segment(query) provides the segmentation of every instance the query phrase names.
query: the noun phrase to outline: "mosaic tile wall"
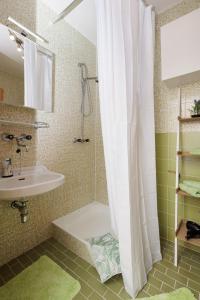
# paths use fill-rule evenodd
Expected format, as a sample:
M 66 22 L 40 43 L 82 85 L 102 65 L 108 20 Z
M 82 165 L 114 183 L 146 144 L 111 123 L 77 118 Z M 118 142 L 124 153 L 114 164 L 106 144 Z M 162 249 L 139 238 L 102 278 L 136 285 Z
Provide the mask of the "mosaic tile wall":
M 179 92 L 179 88 L 168 88 L 165 83 L 161 81 L 161 66 L 160 43 L 160 27 L 191 11 L 200 7 L 200 0 L 187 0 L 162 14 L 158 15 L 156 19 L 156 45 L 155 78 L 155 107 L 156 125 L 157 173 L 158 195 L 158 202 L 160 233 L 163 238 L 170 240 L 174 240 L 174 223 L 175 175 L 167 170 L 175 170 L 176 148 L 176 134 L 178 110 Z M 183 133 L 181 138 L 182 146 L 182 150 L 188 151 L 198 147 L 200 148 L 200 123 L 195 124 L 189 124 L 183 125 L 182 129 Z M 180 198 L 179 203 L 179 218 L 185 218 L 200 222 L 200 203 L 197 199 L 185 198 L 185 200 Z M 189 116 L 189 109 L 194 99 L 200 99 L 200 82 L 182 86 L 182 116 Z M 197 159 L 191 159 L 185 158 L 182 164 L 182 178 L 188 178 L 200 180 L 200 161 Z
M 31 29 L 36 31 L 46 37 L 50 41 L 48 46 L 56 55 L 54 113 L 45 113 L 23 108 L 16 108 L 6 105 L 0 105 L 0 117 L 9 120 L 28 122 L 33 122 L 37 120 L 48 122 L 51 129 L 41 129 L 36 131 L 29 129 L 0 126 L 0 133 L 9 132 L 16 134 L 26 133 L 32 134 L 33 138 L 29 145 L 29 153 L 23 153 L 22 162 L 23 166 L 34 165 L 38 162 L 45 165 L 50 169 L 64 174 L 66 178 L 65 184 L 56 190 L 29 200 L 29 221 L 25 224 L 20 223 L 19 213 L 9 207 L 9 202 L 0 202 L 0 265 L 36 245 L 51 236 L 52 232 L 51 221 L 88 203 L 95 199 L 95 193 L 100 195 L 100 190 L 95 181 L 95 168 L 98 173 L 98 163 L 95 165 L 95 154 L 99 151 L 95 145 L 95 131 L 100 134 L 100 125 L 95 124 L 95 120 L 99 121 L 96 99 L 96 84 L 91 82 L 92 103 L 94 112 L 91 116 L 87 118 L 85 126 L 86 134 L 92 141 L 88 144 L 84 145 L 72 144 L 73 137 L 79 137 L 80 131 L 80 97 L 81 95 L 78 62 L 85 62 L 88 66 L 90 76 L 94 76 L 96 72 L 96 48 L 85 38 L 63 21 L 51 27 L 47 26 L 54 15 L 41 1 L 25 0 L 1 0 L 0 5 L 0 22 L 5 24 L 7 16 L 11 16 Z M 10 156 L 13 160 L 14 167 L 19 167 L 19 158 L 16 153 L 16 147 L 15 143 L 10 144 L 0 141 L 0 160 Z M 102 164 L 102 159 L 98 153 L 98 161 Z M 100 135 L 97 142 L 100 143 Z

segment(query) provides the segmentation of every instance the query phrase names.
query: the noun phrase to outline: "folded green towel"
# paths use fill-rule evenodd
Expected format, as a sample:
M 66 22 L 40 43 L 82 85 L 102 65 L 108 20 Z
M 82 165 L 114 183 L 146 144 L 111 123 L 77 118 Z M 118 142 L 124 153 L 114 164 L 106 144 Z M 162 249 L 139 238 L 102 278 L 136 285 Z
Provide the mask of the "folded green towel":
M 179 289 L 167 294 L 162 294 L 155 296 L 147 298 L 143 298 L 139 300 L 196 300 L 196 299 L 190 290 L 186 288 L 181 288 Z
M 183 182 L 179 184 L 180 189 L 185 192 L 192 196 L 197 197 L 199 197 L 200 199 L 200 182 L 196 181 L 194 181 L 184 180 Z
M 200 148 L 195 148 L 197 149 L 193 149 L 192 151 L 189 152 L 193 155 L 200 155 Z
M 183 182 L 182 183 L 189 187 L 192 187 L 198 189 L 200 192 L 200 182 L 198 181 L 187 180 L 183 180 Z

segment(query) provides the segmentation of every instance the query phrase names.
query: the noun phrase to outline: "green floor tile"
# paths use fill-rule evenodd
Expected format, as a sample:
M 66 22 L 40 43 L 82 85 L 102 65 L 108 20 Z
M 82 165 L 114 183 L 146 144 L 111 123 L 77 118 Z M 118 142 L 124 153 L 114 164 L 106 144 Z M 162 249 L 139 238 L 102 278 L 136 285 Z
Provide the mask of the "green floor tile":
M 76 270 L 76 274 L 81 278 L 82 278 L 86 281 L 90 280 L 89 279 L 89 276 L 91 276 L 89 273 L 80 267 L 79 266 Z
M 64 258 L 62 261 L 64 265 L 65 264 L 69 269 L 74 270 L 78 268 L 78 265 L 75 263 L 76 261 L 75 262 L 68 258 Z
M 81 286 L 81 292 L 73 299 L 76 300 L 126 300 L 131 300 L 131 298 L 126 292 L 123 286 L 122 276 L 118 275 L 114 277 L 105 284 L 101 284 L 99 276 L 95 268 L 80 258 L 72 252 L 52 239 L 51 239 L 29 251 L 19 258 L 10 262 L 6 265 L 0 268 L 0 285 L 4 282 L 13 277 L 21 268 L 25 268 L 25 265 L 30 263 L 32 255 L 38 257 L 44 254 L 50 257 L 72 276 L 80 282 Z M 137 299 L 170 291 L 184 286 L 188 286 L 197 298 L 200 291 L 200 255 L 191 250 L 179 247 L 179 255 L 180 257 L 178 269 L 173 266 L 174 249 L 174 245 L 165 240 L 161 240 L 163 258 L 165 259 L 158 263 L 154 264 L 153 269 L 148 276 L 148 282 L 138 296 Z
M 188 287 L 200 293 L 200 282 L 198 283 L 193 281 L 189 279 L 188 283 Z
M 175 280 L 171 278 L 171 277 L 164 274 L 158 271 L 156 271 L 154 275 L 154 277 L 162 281 L 168 285 L 172 287 L 174 287 L 175 281 Z
M 136 299 L 148 297 L 150 296 L 146 293 L 147 292 L 141 291 L 136 298 Z
M 22 264 L 17 261 L 16 262 L 16 263 L 12 265 L 12 270 L 16 275 L 19 274 L 23 269 L 24 271 L 24 268 L 26 267 L 22 266 Z
M 120 293 L 119 295 L 121 299 L 122 298 L 124 300 L 131 300 L 132 299 L 126 291 L 125 288 L 123 288 Z
M 161 288 L 161 291 L 164 293 L 168 293 L 174 290 L 173 288 L 164 283 L 163 284 Z
M 78 256 L 75 260 L 76 264 L 77 264 L 84 268 L 84 269 L 88 269 L 91 265 L 87 262 L 81 258 L 79 257 Z
M 74 253 L 71 251 L 67 249 L 66 248 L 64 252 L 63 250 L 64 254 L 65 254 L 73 260 L 75 260 L 78 256 Z
M 163 282 L 153 276 L 151 275 L 152 276 L 148 276 L 148 283 L 153 286 L 159 289 L 161 288 L 162 283 Z
M 181 282 L 179 283 L 187 284 L 187 278 L 184 276 L 183 276 L 180 274 L 169 269 L 168 269 L 166 274 L 171 278 L 173 278 L 175 280 Z
M 100 277 L 98 273 L 94 267 L 92 266 L 90 266 L 87 270 L 90 274 L 94 276 L 97 280 L 100 280 Z
M 78 280 L 79 280 L 79 278 L 75 273 L 75 272 L 71 270 L 64 265 L 61 265 L 62 268 L 74 278 Z
M 199 269 L 199 273 L 200 271 L 200 263 L 197 261 L 195 261 L 189 258 L 185 257 L 181 257 L 180 261 L 181 261 L 188 264 L 197 269 Z
M 123 282 L 121 278 L 121 280 L 119 279 L 117 280 L 112 279 L 108 280 L 105 284 L 105 286 L 112 290 L 114 292 L 118 294 L 123 287 Z
M 73 299 L 74 300 L 85 300 L 88 299 L 79 292 Z
M 88 296 L 92 294 L 94 291 L 90 286 L 83 281 L 79 279 L 78 280 L 81 286 L 81 292 L 84 296 Z
M 87 278 L 89 279 L 87 280 L 86 281 L 92 289 L 96 291 L 97 293 L 98 291 L 98 294 L 102 295 L 108 290 L 105 284 L 102 284 L 94 278 L 93 277 L 89 277 L 91 278 Z
M 121 300 L 119 296 L 118 296 L 112 292 L 111 291 L 107 291 L 104 296 L 104 299 L 107 300 Z
M 160 290 L 155 287 L 151 285 L 150 285 L 147 292 L 149 292 L 147 293 L 151 296 L 157 295 L 161 293 Z
M 181 283 L 176 281 L 175 284 L 175 289 L 179 289 L 180 288 L 185 287 L 187 286 Z
M 191 259 L 195 261 L 200 262 L 200 253 L 194 253 L 194 251 L 191 251 Z M 199 201 L 199 200 L 198 199 L 198 201 Z
M 200 275 L 200 270 L 199 269 L 192 266 L 191 269 L 191 273 L 195 274 Z
M 200 273 L 198 274 L 194 273 L 196 274 L 194 274 L 180 267 L 179 269 L 179 273 L 184 276 L 194 281 L 199 283 L 200 285 Z
M 22 265 L 26 266 L 27 267 L 31 265 L 32 263 L 31 259 L 27 256 L 25 254 L 20 256 L 19 255 L 18 259 Z
M 105 298 L 103 298 L 96 293 L 94 293 L 87 299 L 92 300 L 102 300 Z
M 157 270 L 163 273 L 165 273 L 166 269 L 166 267 L 161 263 L 163 262 L 159 262 L 159 263 L 154 264 L 153 268 L 154 266 L 154 270 Z

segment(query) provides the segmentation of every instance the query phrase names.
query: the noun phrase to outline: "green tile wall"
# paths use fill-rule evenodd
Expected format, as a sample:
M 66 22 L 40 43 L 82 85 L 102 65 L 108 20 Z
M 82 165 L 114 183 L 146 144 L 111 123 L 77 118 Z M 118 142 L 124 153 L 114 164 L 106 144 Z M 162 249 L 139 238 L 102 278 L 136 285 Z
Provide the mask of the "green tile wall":
M 174 241 L 174 223 L 175 201 L 175 174 L 167 172 L 171 170 L 175 171 L 176 159 L 176 133 L 156 133 L 156 151 L 157 173 L 158 208 L 160 232 L 161 237 L 170 241 Z M 179 219 L 183 218 L 192 220 L 200 223 L 200 199 L 196 199 L 188 197 L 183 198 L 179 196 Z M 200 180 L 200 158 L 183 158 L 181 164 L 181 173 L 182 179 L 187 179 Z M 187 151 L 200 147 L 200 132 L 185 132 L 181 134 L 181 145 L 180 150 Z M 196 247 L 195 250 L 200 251 Z

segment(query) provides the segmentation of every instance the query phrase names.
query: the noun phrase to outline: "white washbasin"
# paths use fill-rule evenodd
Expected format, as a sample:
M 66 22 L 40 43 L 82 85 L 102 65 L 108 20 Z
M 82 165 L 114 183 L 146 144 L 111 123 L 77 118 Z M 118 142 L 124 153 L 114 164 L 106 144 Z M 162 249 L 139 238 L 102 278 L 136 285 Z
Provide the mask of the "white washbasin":
M 42 166 L 37 166 L 33 167 L 29 167 L 23 168 L 20 175 L 16 172 L 13 177 L 5 178 L 0 178 L 0 200 L 14 200 L 22 198 L 27 197 L 38 195 L 52 190 L 58 187 L 64 183 L 65 178 L 63 174 L 58 173 L 50 171 L 46 167 Z

